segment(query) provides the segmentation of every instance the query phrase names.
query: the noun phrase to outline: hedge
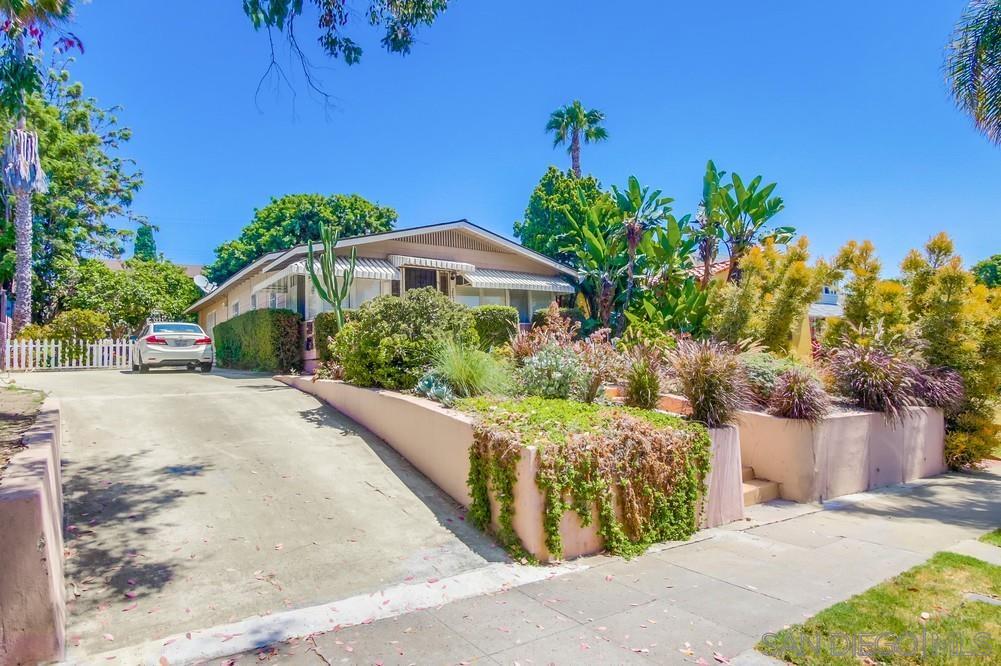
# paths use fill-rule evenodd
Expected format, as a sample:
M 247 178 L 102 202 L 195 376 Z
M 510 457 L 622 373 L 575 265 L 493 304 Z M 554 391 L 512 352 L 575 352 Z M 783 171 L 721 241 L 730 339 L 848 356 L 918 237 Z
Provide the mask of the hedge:
M 481 347 L 488 350 L 496 346 L 500 346 L 510 341 L 519 328 L 519 314 L 516 308 L 508 306 L 496 305 L 482 305 L 470 309 L 474 319 L 474 324 L 479 337 Z
M 299 371 L 302 366 L 302 352 L 300 328 L 301 317 L 291 310 L 260 309 L 250 311 L 216 325 L 213 331 L 217 363 L 223 367 L 274 372 Z
M 328 339 L 333 338 L 339 332 L 336 315 L 333 311 L 318 313 L 314 318 L 313 331 L 313 338 L 315 347 L 319 356 L 320 360 L 325 362 L 332 360 L 332 355 Z M 354 310 L 344 310 L 345 321 L 349 321 Z

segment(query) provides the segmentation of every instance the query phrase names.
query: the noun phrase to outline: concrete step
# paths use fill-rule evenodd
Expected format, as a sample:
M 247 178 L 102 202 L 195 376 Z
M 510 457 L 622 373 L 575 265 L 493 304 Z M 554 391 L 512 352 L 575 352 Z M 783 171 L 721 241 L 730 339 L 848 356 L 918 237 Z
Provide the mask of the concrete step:
M 753 467 L 747 466 L 742 466 L 742 481 L 745 482 L 753 480 L 755 477 Z
M 779 493 L 778 484 L 774 482 L 758 479 L 750 479 L 752 480 L 743 482 L 743 489 L 744 507 L 769 501 L 778 497 Z

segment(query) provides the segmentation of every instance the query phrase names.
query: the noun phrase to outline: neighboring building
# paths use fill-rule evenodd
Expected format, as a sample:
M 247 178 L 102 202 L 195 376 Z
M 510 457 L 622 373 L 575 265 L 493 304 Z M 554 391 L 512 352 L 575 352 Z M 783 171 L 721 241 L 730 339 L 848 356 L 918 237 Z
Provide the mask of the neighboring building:
M 180 264 L 176 264 L 183 268 L 186 275 L 193 279 L 202 274 L 203 267 L 202 265 Z M 102 258 L 100 261 L 113 271 L 120 271 L 125 269 L 125 261 L 123 260 Z
M 577 277 L 575 270 L 464 220 L 453 222 L 341 239 L 337 246 L 339 272 L 347 268 L 350 249 L 355 248 L 357 255 L 356 270 L 347 305 L 351 309 L 380 295 L 401 295 L 410 289 L 433 286 L 454 300 L 471 306 L 490 304 L 509 305 L 516 308 L 523 323 L 530 322 L 532 313 L 547 306 L 561 294 L 574 294 Z M 306 322 L 306 350 L 311 350 L 310 323 L 317 313 L 331 310 L 332 306 L 318 297 L 305 266 L 306 245 L 270 253 L 246 266 L 190 307 L 186 312 L 197 313 L 199 323 L 209 332 L 218 324 L 249 310 L 265 308 L 289 309 L 298 312 Z M 322 251 L 322 245 L 316 244 L 313 252 Z

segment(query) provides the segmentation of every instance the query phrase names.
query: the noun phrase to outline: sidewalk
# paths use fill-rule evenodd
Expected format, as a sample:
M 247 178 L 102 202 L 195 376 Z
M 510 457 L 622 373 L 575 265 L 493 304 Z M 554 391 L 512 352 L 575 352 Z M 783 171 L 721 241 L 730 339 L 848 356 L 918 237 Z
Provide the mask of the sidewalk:
M 604 555 L 575 561 L 580 570 L 508 589 L 386 619 L 272 645 L 269 649 L 236 656 L 236 663 L 278 662 L 284 664 L 434 664 L 449 663 L 546 664 L 719 663 L 753 647 L 765 632 L 781 629 L 927 559 L 934 551 L 945 550 L 1001 525 L 1001 465 L 970 476 L 954 474 L 831 501 L 823 506 L 776 502 L 750 508 L 745 522 L 699 533 L 691 542 L 663 545 L 630 562 Z

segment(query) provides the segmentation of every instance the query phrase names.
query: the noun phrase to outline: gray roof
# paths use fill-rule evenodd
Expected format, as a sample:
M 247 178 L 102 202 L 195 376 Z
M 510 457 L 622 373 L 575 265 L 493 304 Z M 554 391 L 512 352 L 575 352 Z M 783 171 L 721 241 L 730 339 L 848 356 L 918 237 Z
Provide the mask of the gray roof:
M 832 304 L 812 303 L 809 308 L 808 314 L 811 319 L 819 319 L 833 317 L 844 317 L 844 312 L 843 307 L 839 304 Z

